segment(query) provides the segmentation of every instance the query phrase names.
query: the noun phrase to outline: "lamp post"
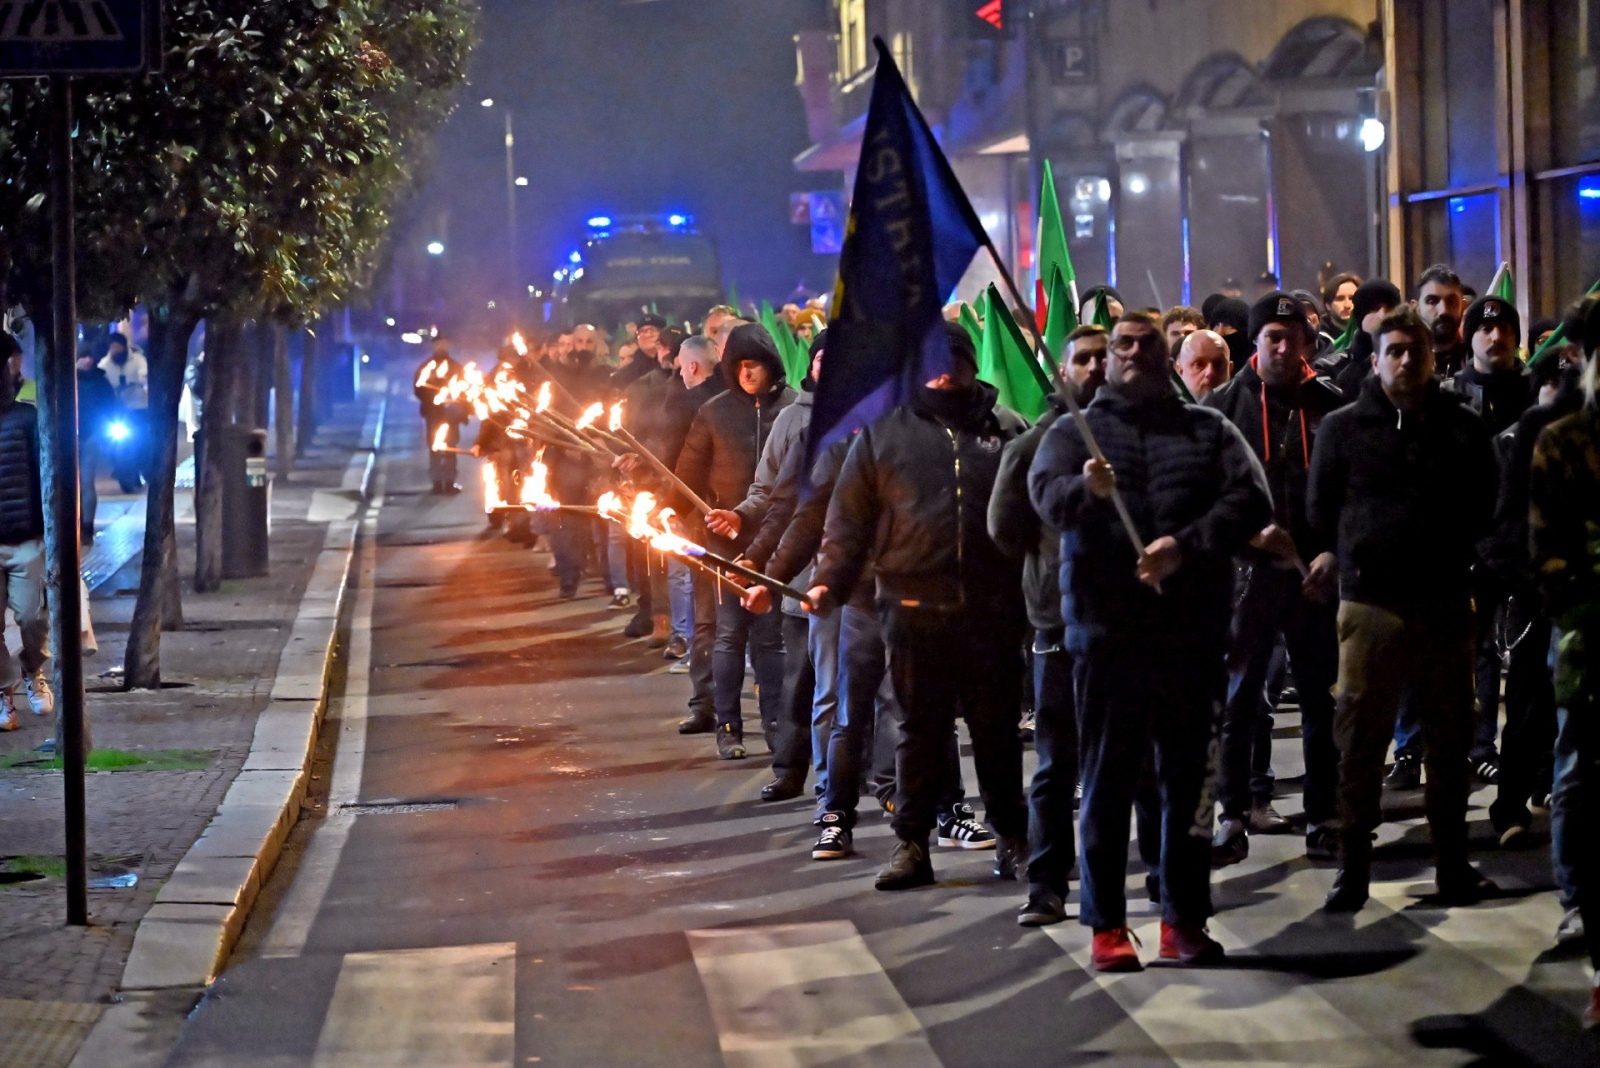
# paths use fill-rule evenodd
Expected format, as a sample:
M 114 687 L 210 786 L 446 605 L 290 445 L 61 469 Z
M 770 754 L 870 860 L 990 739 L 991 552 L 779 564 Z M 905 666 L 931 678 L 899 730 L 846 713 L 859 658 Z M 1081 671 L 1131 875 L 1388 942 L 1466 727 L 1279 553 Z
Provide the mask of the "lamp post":
M 504 119 L 505 172 L 507 195 L 507 235 L 509 256 L 508 263 L 510 292 L 515 292 L 519 273 L 518 223 L 516 197 L 517 182 L 515 163 L 515 152 L 514 117 L 511 109 L 502 102 L 499 106 Z M 498 105 L 494 98 L 486 98 L 481 101 L 482 108 L 491 109 Z M 512 300 L 509 304 L 513 309 L 519 305 Z

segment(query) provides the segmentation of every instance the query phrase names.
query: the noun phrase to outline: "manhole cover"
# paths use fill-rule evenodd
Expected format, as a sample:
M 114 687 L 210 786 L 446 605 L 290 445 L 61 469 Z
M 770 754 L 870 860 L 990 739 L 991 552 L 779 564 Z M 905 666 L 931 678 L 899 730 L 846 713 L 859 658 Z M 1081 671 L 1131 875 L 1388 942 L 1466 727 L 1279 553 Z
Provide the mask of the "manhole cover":
M 394 800 L 360 804 L 345 804 L 340 806 L 340 811 L 352 815 L 410 814 L 414 813 L 453 810 L 459 806 L 456 800 L 414 801 Z

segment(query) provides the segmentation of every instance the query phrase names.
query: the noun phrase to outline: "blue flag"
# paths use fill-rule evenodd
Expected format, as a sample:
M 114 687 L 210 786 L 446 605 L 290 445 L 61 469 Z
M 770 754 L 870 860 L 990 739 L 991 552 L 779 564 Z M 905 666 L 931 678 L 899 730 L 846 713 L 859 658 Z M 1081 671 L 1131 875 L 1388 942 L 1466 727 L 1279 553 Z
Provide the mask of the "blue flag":
M 820 451 L 908 401 L 916 388 L 950 370 L 952 358 L 942 323 L 942 307 L 988 237 L 881 39 L 874 39 L 878 60 L 833 301 L 824 366 L 816 391 L 805 471 Z

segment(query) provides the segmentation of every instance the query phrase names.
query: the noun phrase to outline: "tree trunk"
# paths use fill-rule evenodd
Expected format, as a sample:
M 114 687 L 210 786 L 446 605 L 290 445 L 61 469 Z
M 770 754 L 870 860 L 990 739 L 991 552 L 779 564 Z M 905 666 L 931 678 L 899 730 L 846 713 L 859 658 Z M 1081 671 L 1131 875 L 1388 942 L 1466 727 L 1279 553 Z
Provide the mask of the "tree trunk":
M 223 557 L 222 514 L 222 475 L 218 442 L 235 420 L 240 390 L 241 324 L 231 317 L 215 317 L 208 321 L 204 400 L 202 408 L 201 455 L 196 471 L 196 568 L 194 586 L 197 592 L 209 592 L 220 588 Z
M 317 427 L 317 370 L 316 357 L 318 346 L 318 339 L 316 333 L 307 330 L 304 337 L 298 404 L 297 408 L 296 457 L 303 458 L 315 435 Z
M 152 689 L 160 687 L 160 631 L 182 627 L 181 596 L 176 593 L 177 575 L 174 511 L 174 488 L 177 460 L 178 409 L 189 341 L 198 320 L 190 311 L 152 307 L 149 320 L 149 406 L 147 417 L 151 449 L 151 469 L 139 589 L 131 622 L 124 666 L 124 686 L 129 689 Z
M 283 324 L 275 323 L 271 326 L 273 386 L 273 416 L 275 436 L 275 477 L 286 482 L 294 467 L 294 430 L 295 408 L 293 384 L 288 348 L 288 330 Z

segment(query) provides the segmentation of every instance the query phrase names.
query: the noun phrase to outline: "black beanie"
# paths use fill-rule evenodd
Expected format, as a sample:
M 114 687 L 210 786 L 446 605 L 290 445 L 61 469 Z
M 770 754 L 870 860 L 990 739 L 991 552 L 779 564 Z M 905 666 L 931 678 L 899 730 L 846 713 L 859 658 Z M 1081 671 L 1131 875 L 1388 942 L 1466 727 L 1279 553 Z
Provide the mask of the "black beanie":
M 1241 298 L 1225 298 L 1218 302 L 1207 316 L 1208 327 L 1215 329 L 1219 325 L 1229 326 L 1242 333 L 1248 330 L 1251 315 L 1250 308 Z
M 1517 343 L 1521 344 L 1522 336 L 1520 314 L 1512 303 L 1496 296 L 1488 295 L 1477 298 L 1468 308 L 1463 319 L 1463 337 L 1470 340 L 1486 321 L 1497 321 L 1509 326 Z
M 1219 303 L 1226 299 L 1221 293 L 1212 293 L 1206 297 L 1200 307 L 1201 315 L 1209 324 L 1212 312 Z
M 1406 302 L 1399 289 L 1392 283 L 1383 279 L 1370 279 L 1359 286 L 1353 296 L 1353 305 L 1351 319 L 1359 326 L 1366 316 L 1382 308 L 1396 309 Z
M 942 325 L 951 354 L 965 360 L 975 368 L 978 364 L 976 348 L 969 333 L 961 324 L 943 319 Z
M 1280 290 L 1273 290 L 1260 297 L 1250 309 L 1248 336 L 1254 341 L 1266 324 L 1277 322 L 1297 324 L 1308 337 L 1311 331 L 1309 317 L 1303 303 L 1293 295 Z
M 825 350 L 826 344 L 825 339 L 828 331 L 824 328 L 816 333 L 809 344 L 808 350 L 808 354 L 811 358 L 815 358 L 819 351 Z

